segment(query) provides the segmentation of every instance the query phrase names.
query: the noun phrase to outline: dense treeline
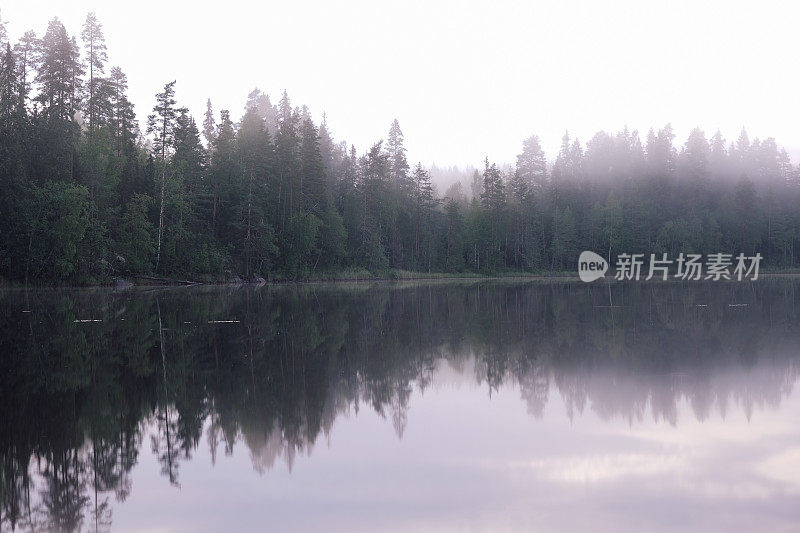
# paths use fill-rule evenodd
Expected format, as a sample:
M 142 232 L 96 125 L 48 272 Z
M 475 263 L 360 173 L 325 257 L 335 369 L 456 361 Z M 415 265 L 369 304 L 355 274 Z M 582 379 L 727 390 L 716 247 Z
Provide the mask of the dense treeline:
M 799 281 L 791 279 L 758 283 L 704 284 L 614 284 L 610 290 L 618 307 L 597 307 L 609 302 L 607 286 L 566 283 L 474 281 L 405 285 L 371 284 L 219 289 L 99 292 L 5 291 L 0 298 L 0 376 L 0 528 L 24 531 L 70 531 L 111 525 L 112 513 L 132 492 L 153 489 L 137 483 L 134 467 L 150 453 L 157 457 L 165 483 L 180 484 L 183 467 L 201 449 L 209 449 L 212 460 L 225 454 L 249 452 L 254 469 L 263 473 L 282 461 L 290 466 L 326 439 L 338 419 L 360 409 L 370 409 L 386 417 L 401 438 L 414 408 L 412 394 L 436 384 L 438 368 L 445 364 L 490 392 L 510 385 L 533 417 L 540 417 L 553 398 L 561 398 L 570 417 L 590 411 L 604 419 L 622 418 L 634 424 L 649 417 L 678 425 L 683 404 L 701 421 L 741 410 L 749 417 L 765 406 L 777 407 L 790 394 L 798 377 Z M 728 307 L 731 301 L 749 303 L 746 307 Z
M 101 24 L 89 13 L 79 39 L 69 35 L 59 19 L 51 20 L 43 37 L 27 31 L 12 47 L 0 22 L 0 276 L 13 281 L 92 282 L 119 276 L 152 274 L 200 279 L 307 277 L 349 269 L 379 273 L 394 269 L 430 272 L 494 272 L 574 269 L 579 251 L 590 248 L 612 257 L 619 253 L 761 253 L 767 265 L 786 268 L 796 264 L 794 250 L 800 236 L 800 185 L 797 171 L 772 138 L 750 141 L 745 131 L 730 145 L 717 133 L 710 140 L 696 128 L 682 146 L 676 146 L 670 125 L 641 139 L 636 131 L 597 134 L 583 146 L 566 134 L 556 160 L 549 165 L 536 135 L 526 140 L 514 168 L 501 168 L 490 162 L 467 183 L 456 183 L 439 196 L 425 167 L 409 165 L 399 122 L 393 121 L 387 138 L 362 154 L 333 139 L 324 120 L 316 125 L 306 107 L 294 107 L 285 92 L 277 105 L 258 89 L 252 91 L 238 122 L 227 109 L 215 114 L 210 100 L 201 125 L 176 101 L 176 81 L 165 84 L 142 132 L 126 94 L 127 78 L 119 67 L 109 68 Z

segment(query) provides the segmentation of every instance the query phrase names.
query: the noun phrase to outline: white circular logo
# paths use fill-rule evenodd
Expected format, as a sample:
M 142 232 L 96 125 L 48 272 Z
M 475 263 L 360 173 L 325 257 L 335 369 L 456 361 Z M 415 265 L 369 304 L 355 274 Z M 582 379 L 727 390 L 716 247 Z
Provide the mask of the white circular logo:
M 580 279 L 585 282 L 591 282 L 604 276 L 608 269 L 608 263 L 603 257 L 591 251 L 584 251 L 579 255 L 578 267 L 578 271 Z

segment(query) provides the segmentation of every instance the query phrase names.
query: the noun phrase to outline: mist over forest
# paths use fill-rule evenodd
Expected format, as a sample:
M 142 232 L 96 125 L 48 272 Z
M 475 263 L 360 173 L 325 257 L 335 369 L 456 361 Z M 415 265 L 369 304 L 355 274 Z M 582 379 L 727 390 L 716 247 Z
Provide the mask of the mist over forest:
M 315 118 L 285 92 L 272 97 L 255 88 L 240 109 L 215 109 L 212 100 L 198 117 L 181 105 L 180 79 L 153 88 L 157 102 L 153 109 L 136 109 L 127 97 L 128 77 L 108 56 L 101 22 L 90 12 L 79 34 L 71 35 L 57 17 L 50 21 L 43 36 L 30 31 L 13 41 L 0 21 L 0 282 L 74 284 L 103 283 L 117 277 L 153 276 L 201 281 L 302 279 L 344 276 L 383 276 L 393 273 L 485 273 L 574 271 L 579 252 L 593 249 L 613 259 L 619 253 L 697 253 L 762 254 L 766 268 L 784 269 L 797 266 L 795 252 L 800 226 L 800 172 L 774 138 L 751 139 L 744 129 L 735 140 L 694 128 L 686 139 L 677 139 L 669 123 L 646 132 L 624 129 L 579 140 L 565 133 L 557 156 L 548 162 L 538 136 L 523 139 L 515 165 L 487 160 L 479 169 L 428 168 L 407 158 L 402 127 L 387 108 L 387 134 L 362 153 L 329 130 L 325 117 Z

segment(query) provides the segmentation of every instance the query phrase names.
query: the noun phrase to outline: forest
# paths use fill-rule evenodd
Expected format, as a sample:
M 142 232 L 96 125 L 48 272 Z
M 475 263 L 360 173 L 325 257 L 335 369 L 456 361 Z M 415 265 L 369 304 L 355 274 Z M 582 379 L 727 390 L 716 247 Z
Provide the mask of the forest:
M 79 36 L 70 35 L 58 17 L 51 20 L 43 37 L 29 30 L 13 44 L 0 20 L 0 284 L 104 284 L 116 278 L 146 276 L 203 281 L 306 279 L 343 276 L 388 277 L 399 272 L 504 274 L 574 271 L 580 250 L 594 250 L 612 258 L 621 253 L 761 253 L 766 268 L 785 269 L 796 267 L 795 246 L 800 238 L 800 173 L 773 138 L 751 140 L 745 130 L 733 141 L 695 129 L 681 145 L 669 124 L 640 136 L 639 131 L 599 132 L 583 144 L 565 132 L 557 158 L 548 162 L 537 135 L 525 139 L 514 166 L 485 161 L 483 170 L 440 191 L 433 185 L 429 168 L 408 161 L 401 126 L 394 119 L 386 137 L 362 153 L 333 137 L 325 119 L 315 122 L 307 107 L 294 105 L 285 91 L 276 104 L 258 88 L 251 91 L 241 113 L 214 109 L 210 99 L 200 122 L 180 102 L 179 81 L 154 88 L 157 105 L 138 115 L 126 94 L 128 81 L 122 69 L 109 63 L 101 22 L 90 12 Z

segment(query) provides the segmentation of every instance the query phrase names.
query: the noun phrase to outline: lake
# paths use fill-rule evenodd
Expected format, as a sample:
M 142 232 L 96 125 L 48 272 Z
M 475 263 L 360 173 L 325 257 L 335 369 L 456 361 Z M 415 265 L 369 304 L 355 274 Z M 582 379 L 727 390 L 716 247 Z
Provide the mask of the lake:
M 790 277 L 738 283 L 511 281 L 494 280 L 290 285 L 285 286 L 107 290 L 14 290 L 0 293 L 0 530 L 224 531 L 264 530 L 383 531 L 519 530 L 556 531 L 780 531 L 800 528 L 800 395 L 796 386 L 800 360 L 800 281 Z

